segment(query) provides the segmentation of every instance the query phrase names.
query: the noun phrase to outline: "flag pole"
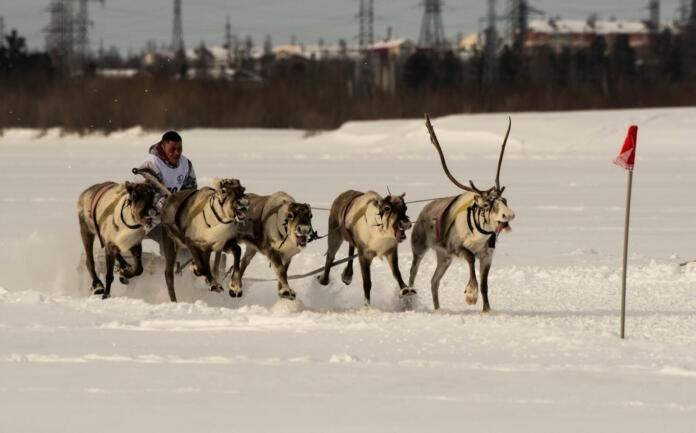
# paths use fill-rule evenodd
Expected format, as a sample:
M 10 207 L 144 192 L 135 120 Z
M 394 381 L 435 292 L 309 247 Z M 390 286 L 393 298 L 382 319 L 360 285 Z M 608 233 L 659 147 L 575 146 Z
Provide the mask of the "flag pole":
M 628 180 L 626 201 L 625 222 L 624 234 L 623 255 L 622 285 L 621 288 L 621 309 L 620 332 L 620 338 L 624 340 L 625 334 L 625 321 L 626 299 L 626 289 L 627 267 L 628 245 L 631 201 L 632 185 L 633 171 L 628 169 Z

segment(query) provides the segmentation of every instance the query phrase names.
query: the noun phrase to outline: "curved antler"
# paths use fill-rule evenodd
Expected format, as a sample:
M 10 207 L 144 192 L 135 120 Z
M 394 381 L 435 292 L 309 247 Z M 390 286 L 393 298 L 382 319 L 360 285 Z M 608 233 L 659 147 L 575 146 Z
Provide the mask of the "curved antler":
M 447 176 L 451 182 L 461 189 L 470 192 L 477 192 L 477 191 L 468 187 L 460 182 L 456 179 L 454 177 L 448 169 L 444 155 L 434 130 L 430 120 L 429 114 L 425 113 L 426 123 L 426 127 L 429 133 L 431 141 L 438 153 L 441 161 L 442 166 Z
M 511 118 L 509 115 L 509 122 L 506 134 L 503 143 L 499 159 L 497 168 L 497 172 L 495 182 L 495 187 L 499 194 L 502 194 L 504 187 L 501 189 L 499 180 L 502 162 L 507 142 L 511 128 Z
M 164 194 L 168 196 L 172 194 L 170 190 L 166 188 L 162 182 L 156 177 L 152 171 L 146 168 L 133 168 L 131 172 L 135 175 L 140 175 L 162 192 Z

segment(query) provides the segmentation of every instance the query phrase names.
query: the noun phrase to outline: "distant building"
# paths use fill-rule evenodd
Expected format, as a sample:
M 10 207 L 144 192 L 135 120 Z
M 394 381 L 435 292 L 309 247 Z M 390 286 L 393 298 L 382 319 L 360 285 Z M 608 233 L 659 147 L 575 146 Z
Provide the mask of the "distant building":
M 525 48 L 530 49 L 541 47 L 550 47 L 558 51 L 566 48 L 575 49 L 580 49 L 589 47 L 594 37 L 600 35 L 606 39 L 608 47 L 612 45 L 616 37 L 620 35 L 626 35 L 629 41 L 629 45 L 635 49 L 641 49 L 649 45 L 652 31 L 648 23 L 641 21 L 611 20 L 597 20 L 593 19 L 583 20 L 552 19 L 545 20 L 533 20 L 529 22 L 529 29 L 523 42 Z

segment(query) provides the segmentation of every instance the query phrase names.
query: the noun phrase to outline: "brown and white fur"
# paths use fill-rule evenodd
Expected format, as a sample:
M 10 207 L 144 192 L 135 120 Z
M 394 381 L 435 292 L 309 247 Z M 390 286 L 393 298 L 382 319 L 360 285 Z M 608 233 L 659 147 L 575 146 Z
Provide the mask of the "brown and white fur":
M 103 299 L 109 298 L 114 275 L 114 265 L 118 260 L 120 277 L 125 280 L 140 275 L 143 271 L 141 242 L 152 227 L 157 212 L 153 206 L 154 192 L 150 185 L 137 183 L 125 182 L 125 184 L 116 184 L 105 192 L 94 207 L 95 197 L 106 183 L 102 183 L 91 186 L 80 194 L 77 204 L 77 210 L 81 235 L 86 257 L 86 266 L 92 279 L 91 290 L 93 294 L 101 294 Z M 104 243 L 106 266 L 106 287 L 96 274 L 93 249 L 94 240 L 101 235 Z M 130 265 L 121 254 L 130 251 L 134 259 L 134 266 Z M 91 214 L 93 207 L 96 221 L 99 227 L 95 224 Z
M 245 223 L 249 204 L 242 186 L 237 179 L 214 180 L 214 188 L 203 188 L 196 191 L 184 191 L 173 194 L 167 198 L 162 209 L 163 247 L 165 258 L 165 277 L 171 302 L 176 302 L 174 283 L 174 274 L 178 248 L 185 247 L 190 251 L 193 261 L 193 273 L 198 276 L 204 276 L 211 291 L 220 292 L 224 289 L 212 274 L 210 263 L 210 256 L 213 251 L 220 253 L 228 242 L 238 236 L 239 225 Z M 240 251 L 235 254 L 235 266 L 239 266 Z
M 295 300 L 296 294 L 289 286 L 287 273 L 293 257 L 301 251 L 316 236 L 311 223 L 312 216 L 311 207 L 307 204 L 297 203 L 291 196 L 284 192 L 277 192 L 268 196 L 249 194 L 249 221 L 240 237 L 241 241 L 246 245 L 246 250 L 239 269 L 235 269 L 229 284 L 229 293 L 231 297 L 242 297 L 242 277 L 254 256 L 260 251 L 269 261 L 278 279 L 278 294 L 280 298 Z
M 407 286 L 403 280 L 398 266 L 398 244 L 406 239 L 406 231 L 412 226 L 406 213 L 406 205 L 403 199 L 405 195 L 397 196 L 389 195 L 383 198 L 378 193 L 371 191 L 364 193 L 357 191 L 346 191 L 337 197 L 331 207 L 328 226 L 328 246 L 324 271 L 319 278 L 320 285 L 328 285 L 330 270 L 338 250 L 344 241 L 349 242 L 349 256 L 353 256 L 357 247 L 363 283 L 365 305 L 370 305 L 371 281 L 371 262 L 376 257 L 386 257 L 393 275 L 399 287 L 400 296 L 407 296 L 415 294 L 414 290 Z M 342 281 L 347 285 L 351 284 L 353 273 L 353 261 L 351 258 L 342 274 Z
M 476 304 L 478 296 L 478 285 L 475 269 L 475 259 L 479 259 L 479 271 L 481 275 L 481 292 L 483 299 L 483 312 L 488 312 L 490 308 L 488 293 L 488 276 L 495 249 L 490 247 L 491 236 L 497 237 L 501 231 L 510 231 L 509 221 L 515 218 L 514 212 L 508 207 L 505 199 L 494 194 L 480 194 L 473 192 L 466 192 L 456 197 L 442 198 L 431 202 L 421 211 L 412 233 L 412 244 L 413 258 L 409 281 L 410 286 L 414 285 L 419 266 L 426 252 L 430 249 L 435 251 L 437 259 L 437 266 L 431 280 L 431 289 L 434 308 L 439 309 L 439 289 L 440 281 L 452 262 L 453 257 L 465 258 L 469 266 L 469 280 L 465 289 L 465 301 L 471 305 Z M 441 235 L 442 239 L 438 240 L 436 234 L 439 217 L 449 204 L 449 209 L 444 216 L 442 227 L 447 231 Z M 468 211 L 471 207 L 471 218 Z

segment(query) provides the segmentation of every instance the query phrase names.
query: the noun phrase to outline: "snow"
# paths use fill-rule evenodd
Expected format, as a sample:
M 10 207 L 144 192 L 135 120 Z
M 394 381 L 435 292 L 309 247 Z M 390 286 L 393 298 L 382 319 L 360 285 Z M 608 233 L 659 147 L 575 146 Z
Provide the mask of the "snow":
M 640 110 L 512 114 L 513 126 L 501 179 L 517 219 L 499 241 L 490 280 L 492 315 L 480 315 L 481 305 L 465 306 L 463 290 L 469 277 L 464 262 L 453 265 L 443 279 L 440 292 L 442 311 L 433 313 L 428 284 L 435 265 L 431 254 L 425 259 L 416 282 L 418 298 L 413 311 L 403 311 L 386 263 L 373 264 L 373 307 L 363 308 L 359 271 L 348 288 L 339 281 L 340 268 L 333 271 L 331 284 L 324 288 L 311 279 L 292 281 L 299 302 L 278 301 L 274 282 L 247 284 L 242 300 L 206 292 L 203 282 L 182 276 L 177 283 L 182 303 L 169 304 L 162 277 L 155 275 L 115 287 L 108 302 L 88 297 L 86 281 L 76 273 L 81 248 L 74 204 L 80 190 L 98 181 L 130 179 L 129 169 L 139 163 L 158 135 L 134 129 L 107 136 L 64 134 L 60 131 L 6 130 L 0 139 L 0 328 L 0 432 L 152 432 L 281 431 L 290 432 L 533 431 L 538 432 L 633 431 L 692 432 L 696 416 L 696 263 L 681 267 L 676 263 L 694 258 L 696 155 L 693 145 L 694 108 Z M 205 185 L 215 177 L 238 177 L 251 192 L 266 193 L 282 190 L 317 207 L 328 207 L 335 196 L 347 189 L 405 192 L 410 201 L 456 193 L 442 172 L 421 120 L 352 122 L 335 131 L 310 134 L 295 130 L 182 130 L 185 151 Z M 492 186 L 497 156 L 508 118 L 502 114 L 448 116 L 432 120 L 454 173 L 463 180 L 473 179 L 480 187 Z M 620 267 L 626 173 L 611 163 L 632 123 L 639 125 L 629 262 L 627 340 L 618 339 Z M 316 268 L 323 264 L 324 243 L 318 241 L 298 256 L 289 270 L 292 275 Z M 249 277 L 272 277 L 265 258 L 257 258 L 249 270 Z M 411 248 L 405 242 L 400 255 L 401 271 L 408 274 Z M 315 209 L 315 229 L 325 234 L 327 213 Z M 408 206 L 413 220 L 423 203 Z

